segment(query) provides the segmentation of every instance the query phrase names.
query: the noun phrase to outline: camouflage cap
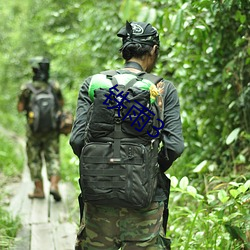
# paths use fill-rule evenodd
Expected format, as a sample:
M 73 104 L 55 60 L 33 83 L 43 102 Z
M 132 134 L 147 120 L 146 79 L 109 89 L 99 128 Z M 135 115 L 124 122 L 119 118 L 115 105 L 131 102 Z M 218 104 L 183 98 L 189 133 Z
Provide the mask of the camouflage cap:
M 139 22 L 128 22 L 127 20 L 125 27 L 121 28 L 119 32 L 118 31 L 117 36 L 122 38 L 123 44 L 121 50 L 122 50 L 128 45 L 132 43 L 136 43 L 149 45 L 151 46 L 156 45 L 160 46 L 159 35 L 157 29 L 150 24 L 151 23 Z

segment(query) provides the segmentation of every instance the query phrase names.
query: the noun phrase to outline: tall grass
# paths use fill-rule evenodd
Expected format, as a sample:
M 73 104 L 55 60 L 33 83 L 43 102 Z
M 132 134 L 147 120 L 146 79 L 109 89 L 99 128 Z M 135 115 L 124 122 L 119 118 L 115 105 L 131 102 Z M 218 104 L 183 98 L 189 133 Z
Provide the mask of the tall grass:
M 9 134 L 2 126 L 1 129 L 2 132 L 0 136 L 0 174 L 1 178 L 0 183 L 0 192 L 1 190 L 0 197 L 0 249 L 9 249 L 15 237 L 20 224 L 19 218 L 13 218 L 9 213 L 6 208 L 7 208 L 8 204 L 6 204 L 6 195 L 4 191 L 4 187 L 15 180 L 18 177 L 20 177 L 22 172 L 24 159 L 22 147 L 18 142 L 18 137 L 11 133 Z
M 0 249 L 5 250 L 10 249 L 11 246 L 14 240 L 18 229 L 19 229 L 20 225 L 20 220 L 17 218 L 13 218 L 6 210 L 1 207 L 0 208 Z

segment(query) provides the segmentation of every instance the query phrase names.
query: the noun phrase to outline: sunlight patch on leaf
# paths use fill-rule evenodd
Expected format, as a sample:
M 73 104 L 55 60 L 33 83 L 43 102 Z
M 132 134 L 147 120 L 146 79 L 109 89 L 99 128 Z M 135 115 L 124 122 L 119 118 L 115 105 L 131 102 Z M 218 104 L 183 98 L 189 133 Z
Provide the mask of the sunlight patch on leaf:
M 178 183 L 178 179 L 174 176 L 172 176 L 171 179 L 171 186 L 175 188 L 176 186 L 177 188 Z
M 246 189 L 249 189 L 250 187 L 250 180 L 249 181 L 248 179 L 244 185 Z
M 238 190 L 234 189 L 232 189 L 228 192 L 234 197 L 232 198 L 236 198 L 239 194 Z
M 185 176 L 180 180 L 179 186 L 182 190 L 186 190 L 187 186 L 188 186 L 189 182 L 188 178 Z
M 187 192 L 194 197 L 196 196 L 197 192 L 196 188 L 192 186 L 187 186 Z
M 239 132 L 240 132 L 240 128 L 237 128 L 233 130 L 228 136 L 226 140 L 226 144 L 229 145 L 234 141 L 237 140 Z
M 225 190 L 223 190 L 223 189 L 219 191 L 218 194 L 218 199 L 223 203 L 227 202 L 229 198 Z
M 207 164 L 207 160 L 202 161 L 200 164 L 198 164 L 194 170 L 193 171 L 193 172 L 198 173 L 199 173 L 205 168 Z

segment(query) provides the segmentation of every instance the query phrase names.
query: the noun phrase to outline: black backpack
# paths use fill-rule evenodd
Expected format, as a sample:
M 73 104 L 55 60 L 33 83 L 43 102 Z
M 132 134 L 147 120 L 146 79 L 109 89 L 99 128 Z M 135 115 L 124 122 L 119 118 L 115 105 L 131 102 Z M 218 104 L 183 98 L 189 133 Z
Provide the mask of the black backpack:
M 116 77 L 120 72 L 109 71 L 101 73 L 113 84 L 113 89 L 101 88 L 94 89 L 94 99 L 88 113 L 86 130 L 85 131 L 85 145 L 82 150 L 80 158 L 80 184 L 83 200 L 92 204 L 107 205 L 140 209 L 149 206 L 155 194 L 159 170 L 157 160 L 160 137 L 160 131 L 164 125 L 160 115 L 159 109 L 155 102 L 150 102 L 150 91 L 141 89 L 135 86 L 145 79 L 151 82 L 154 86 L 163 79 L 150 74 L 144 73 L 135 76 L 124 85 L 120 85 Z M 123 101 L 119 108 L 114 108 L 116 103 L 123 98 Z M 117 89 L 118 95 L 112 98 L 110 93 Z M 112 108 L 108 106 L 113 104 Z
M 31 92 L 31 96 L 29 104 L 29 109 L 27 114 L 28 122 L 29 125 L 31 129 L 34 133 L 44 133 L 52 131 L 57 129 L 58 127 L 58 113 L 59 107 L 58 103 L 57 98 L 53 92 L 52 86 L 51 83 L 48 83 L 48 87 L 45 89 L 36 88 L 31 84 L 26 85 Z

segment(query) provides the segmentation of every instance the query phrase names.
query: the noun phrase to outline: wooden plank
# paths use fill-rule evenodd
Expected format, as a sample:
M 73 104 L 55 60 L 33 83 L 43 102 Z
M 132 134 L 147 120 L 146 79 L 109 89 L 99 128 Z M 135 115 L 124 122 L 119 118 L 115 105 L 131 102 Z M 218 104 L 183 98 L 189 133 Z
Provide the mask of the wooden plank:
M 32 182 L 31 179 L 29 169 L 27 163 L 24 165 L 24 167 L 22 175 L 22 181 L 25 182 Z M 26 157 L 25 158 L 26 160 L 24 161 L 28 162 L 27 161 Z M 26 151 L 25 153 L 25 157 L 26 155 Z
M 69 214 L 68 214 L 67 210 L 63 201 L 59 202 L 55 202 L 53 198 L 54 197 L 50 197 L 50 210 L 49 221 L 52 222 L 58 222 L 62 223 L 63 222 L 68 221 Z
M 44 166 L 42 170 L 43 181 L 44 187 L 45 199 L 33 199 L 33 201 L 31 209 L 30 223 L 32 224 L 43 223 L 49 222 L 49 204 L 50 200 L 49 193 L 49 182 L 46 177 L 46 169 Z
M 76 236 L 76 227 L 74 224 L 67 222 L 63 222 L 65 223 L 53 223 L 53 233 L 55 245 L 55 250 L 70 250 L 74 249 L 74 247 Z
M 31 210 L 30 222 L 31 224 L 44 223 L 48 222 L 48 214 L 49 210 L 48 199 L 47 195 L 45 199 L 33 199 L 33 202 Z
M 29 199 L 27 194 L 33 191 L 34 185 L 30 178 L 29 172 L 27 166 L 26 166 L 24 170 L 21 183 L 14 185 L 10 188 L 10 193 L 16 192 L 15 193 L 11 200 L 9 208 L 13 216 L 19 216 L 22 222 L 22 227 L 19 231 L 15 240 L 15 244 L 11 250 L 70 250 L 74 249 L 75 238 L 76 238 L 77 227 L 76 223 L 71 223 L 68 221 L 78 221 L 78 208 L 76 193 L 74 187 L 71 183 L 66 183 L 60 182 L 59 187 L 62 197 L 62 202 L 55 202 L 53 198 L 49 193 L 50 183 L 47 178 L 45 166 L 43 169 L 42 174 L 44 182 L 45 199 Z M 76 211 L 76 214 L 74 214 L 72 211 Z M 77 217 L 71 218 L 76 215 Z
M 51 224 L 47 223 L 42 223 L 44 224 L 34 224 L 32 225 L 31 234 L 31 250 L 55 250 L 53 236 L 53 232 Z
M 11 250 L 29 250 L 30 248 L 31 229 L 31 226 L 29 225 L 24 225 L 18 232 L 14 242 L 14 244 L 11 248 Z
M 59 182 L 59 190 L 61 194 L 62 198 L 62 202 L 55 202 L 52 196 L 50 199 L 51 199 L 50 204 L 50 221 L 53 222 L 61 222 L 59 223 L 65 222 L 69 220 L 72 214 L 72 210 L 74 207 L 76 199 L 74 196 L 75 196 L 75 191 L 73 185 L 70 184 L 72 183 L 65 183 L 61 182 L 60 184 Z
M 21 183 L 22 184 L 15 185 L 11 187 L 13 196 L 10 203 L 9 208 L 9 209 L 14 217 L 17 216 L 21 208 L 23 201 L 24 200 L 20 198 L 23 197 L 24 197 L 25 186 Z
M 28 193 L 32 191 L 33 190 L 33 186 L 31 182 L 22 182 L 17 185 L 13 186 L 11 192 L 15 194 L 14 195 L 11 200 L 9 207 L 9 209 L 14 217 L 18 215 L 18 216 L 22 217 L 23 216 L 25 217 L 28 212 L 29 214 L 30 209 L 31 201 L 27 201 L 28 199 Z M 25 207 L 23 210 L 23 206 Z
M 49 204 L 50 200 L 48 187 L 49 187 L 48 181 L 45 178 L 44 183 L 44 187 L 45 199 L 33 199 L 32 205 L 30 213 L 31 213 L 30 218 L 30 222 L 31 224 L 44 223 L 49 222 Z
M 32 200 L 28 198 L 28 193 L 32 192 L 34 187 L 33 183 L 29 182 L 23 182 L 24 187 L 25 185 L 25 190 L 23 194 L 23 195 L 24 196 L 19 198 L 23 201 L 18 216 L 19 216 L 21 220 L 23 225 L 31 223 L 30 222 L 30 213 L 32 205 Z
M 78 196 L 78 192 L 76 192 L 75 188 L 72 183 L 69 183 L 69 182 L 65 184 L 65 196 L 66 198 L 64 202 L 66 207 L 69 214 L 69 217 L 71 221 L 76 222 L 78 223 L 79 219 L 79 211 Z

